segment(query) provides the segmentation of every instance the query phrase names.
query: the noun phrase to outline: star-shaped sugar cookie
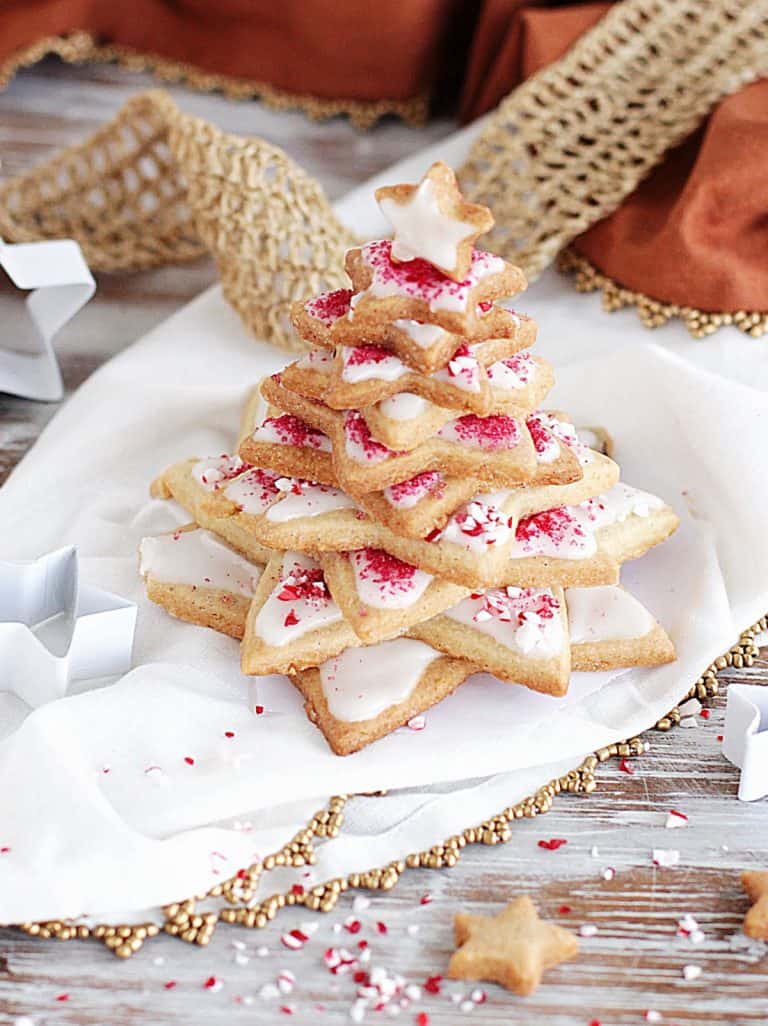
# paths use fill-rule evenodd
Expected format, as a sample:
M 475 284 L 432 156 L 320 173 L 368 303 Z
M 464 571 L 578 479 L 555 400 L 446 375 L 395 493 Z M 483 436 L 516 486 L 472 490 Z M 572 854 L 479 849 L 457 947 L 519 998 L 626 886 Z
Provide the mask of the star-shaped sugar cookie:
M 756 939 L 768 940 L 768 871 L 744 871 L 741 876 L 742 886 L 753 904 L 745 916 L 743 928 L 745 934 Z
M 493 981 L 517 994 L 528 995 L 537 988 L 544 970 L 574 957 L 578 950 L 577 938 L 568 931 L 540 920 L 534 905 L 528 897 L 522 896 L 513 900 L 497 916 L 489 917 L 460 913 L 455 918 L 455 938 L 458 946 L 449 963 L 448 977 L 456 979 Z
M 464 281 L 470 269 L 474 242 L 478 236 L 490 230 L 495 221 L 488 207 L 466 202 L 458 188 L 454 172 L 444 162 L 435 162 L 417 185 L 402 184 L 378 188 L 375 195 L 383 214 L 391 224 L 394 230 L 391 254 L 393 260 L 403 262 L 420 258 L 431 264 L 447 276 L 457 281 Z

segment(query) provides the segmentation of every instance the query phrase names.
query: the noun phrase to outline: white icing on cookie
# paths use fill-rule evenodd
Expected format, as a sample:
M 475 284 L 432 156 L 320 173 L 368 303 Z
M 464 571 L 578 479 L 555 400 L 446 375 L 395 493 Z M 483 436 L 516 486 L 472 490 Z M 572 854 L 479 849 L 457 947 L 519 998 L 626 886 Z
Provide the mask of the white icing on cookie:
M 459 546 L 469 551 L 480 553 L 484 552 L 491 546 L 501 546 L 512 536 L 514 518 L 504 512 L 503 505 L 513 493 L 509 489 L 499 492 L 481 494 L 461 508 L 451 516 L 442 532 L 440 539 Z
M 619 586 L 599 586 L 586 588 L 570 588 L 565 591 L 571 643 L 594 643 L 608 641 L 638 639 L 648 634 L 655 627 L 655 620 L 648 610 L 632 595 Z
M 458 348 L 445 367 L 437 371 L 432 375 L 436 381 L 443 382 L 463 391 L 474 393 L 479 393 L 481 386 L 480 363 L 472 352 L 469 345 L 465 344 Z
M 326 349 L 318 348 L 313 348 L 306 353 L 301 359 L 297 361 L 296 367 L 305 370 L 312 370 L 321 373 L 325 375 L 329 374 L 333 363 L 333 354 Z
M 450 618 L 488 635 L 501 644 L 533 659 L 547 659 L 558 655 L 566 642 L 562 619 L 560 602 L 550 589 L 510 587 L 489 589 L 485 593 L 468 597 L 444 614 Z
M 245 470 L 249 466 L 236 455 L 222 455 L 201 460 L 194 464 L 191 471 L 192 476 L 206 491 L 214 492 L 219 490 Z
M 268 418 L 254 430 L 252 437 L 254 441 L 285 445 L 330 453 L 332 449 L 330 438 L 322 432 L 312 427 L 299 418 L 289 414 L 284 414 Z
M 252 597 L 263 569 L 250 562 L 221 541 L 211 533 L 202 528 L 143 538 L 140 545 L 140 574 L 163 583 L 189 585 L 200 588 L 220 589 L 241 596 Z
M 349 552 L 348 557 L 354 574 L 356 590 L 363 605 L 378 609 L 402 609 L 410 607 L 421 598 L 433 579 L 431 575 L 379 549 L 365 548 Z
M 406 333 L 419 348 L 425 349 L 434 344 L 445 332 L 440 326 L 420 322 L 412 320 L 401 319 L 397 319 L 392 322 L 395 327 Z
M 447 423 L 437 433 L 437 437 L 469 449 L 479 449 L 490 452 L 513 448 L 519 444 L 521 435 L 518 423 L 514 418 L 502 413 L 484 417 L 468 414 Z
M 396 355 L 381 347 L 373 345 L 361 345 L 359 346 L 345 346 L 341 348 L 342 367 L 341 380 L 352 384 L 372 380 L 394 381 L 408 373 L 408 368 Z
M 592 556 L 598 550 L 593 530 L 584 524 L 577 514 L 576 507 L 567 507 L 563 506 L 548 510 L 523 519 L 518 523 L 514 540 L 509 550 L 509 559 L 516 559 L 537 556 L 546 556 L 567 559 L 583 559 Z
M 513 391 L 522 389 L 534 379 L 538 369 L 535 360 L 527 353 L 518 353 L 492 364 L 487 369 L 488 378 L 492 388 L 502 391 Z
M 383 492 L 385 498 L 390 505 L 398 509 L 405 510 L 413 508 L 421 501 L 427 497 L 437 498 L 444 492 L 444 477 L 437 471 L 427 471 L 407 480 L 388 487 Z
M 278 480 L 278 487 L 281 488 L 282 499 L 268 509 L 266 520 L 273 522 L 284 522 L 302 517 L 313 517 L 340 510 L 358 508 L 354 500 L 339 489 L 318 483 L 288 478 Z
M 362 415 L 357 410 L 347 410 L 344 415 L 343 425 L 345 444 L 345 451 L 349 458 L 360 464 L 376 464 L 400 453 L 390 449 L 374 439 Z
M 315 560 L 303 553 L 289 551 L 284 553 L 280 579 L 257 615 L 254 624 L 254 633 L 268 645 L 283 646 L 311 631 L 318 630 L 340 621 L 342 614 L 332 599 L 325 583 L 321 567 Z
M 280 497 L 281 491 L 275 483 L 281 476 L 271 471 L 253 467 L 234 479 L 224 490 L 223 495 L 238 506 L 244 512 L 251 515 L 259 515 Z
M 399 638 L 363 648 L 351 648 L 319 666 L 322 690 L 331 715 L 344 722 L 357 722 L 374 718 L 390 707 L 406 700 L 418 685 L 427 668 L 441 656 L 427 644 L 415 640 Z
M 441 210 L 438 193 L 432 180 L 425 178 L 415 190 L 407 202 L 400 203 L 390 198 L 379 200 L 379 208 L 395 230 L 391 250 L 394 260 L 410 261 L 419 257 L 440 268 L 451 271 L 457 266 L 458 245 L 471 234 L 477 231 L 473 224 L 462 221 Z
M 648 517 L 652 511 L 663 508 L 665 502 L 656 496 L 620 482 L 607 492 L 590 499 L 574 508 L 575 513 L 584 526 L 594 531 L 611 524 L 624 522 L 630 516 Z
M 393 420 L 402 421 L 410 420 L 420 416 L 432 405 L 429 401 L 420 396 L 407 392 L 401 392 L 379 402 L 377 407 L 381 414 Z
M 413 260 L 403 263 L 393 263 L 390 257 L 392 244 L 386 239 L 368 243 L 361 248 L 362 259 L 371 272 L 371 280 L 367 290 L 357 295 L 378 298 L 396 297 L 421 299 L 427 302 L 430 310 L 435 311 L 445 310 L 460 313 L 466 312 L 471 292 L 485 278 L 504 271 L 504 260 L 482 250 L 474 250 L 470 271 L 464 281 L 456 282 L 442 274 L 424 260 Z

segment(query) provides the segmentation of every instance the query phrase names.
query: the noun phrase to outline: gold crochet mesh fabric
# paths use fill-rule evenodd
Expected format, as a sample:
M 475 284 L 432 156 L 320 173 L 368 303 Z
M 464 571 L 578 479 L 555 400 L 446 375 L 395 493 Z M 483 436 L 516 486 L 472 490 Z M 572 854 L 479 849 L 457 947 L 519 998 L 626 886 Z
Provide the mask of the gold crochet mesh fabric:
M 64 150 L 50 161 L 0 187 L 0 237 L 15 242 L 70 236 L 79 241 L 89 264 L 94 270 L 117 271 L 137 270 L 190 259 L 210 251 L 216 261 L 225 294 L 251 332 L 286 348 L 305 348 L 290 328 L 287 316 L 292 300 L 344 284 L 342 253 L 354 240 L 339 223 L 319 184 L 277 148 L 261 140 L 228 135 L 200 119 L 181 113 L 166 94 L 155 90 L 132 98 L 113 120 L 80 145 Z
M 472 201 L 487 204 L 494 212 L 496 227 L 487 239 L 490 248 L 523 267 L 534 278 L 571 240 L 617 208 L 669 149 L 690 134 L 719 99 L 768 72 L 768 4 L 763 0 L 629 0 L 614 7 L 560 59 L 523 83 L 501 103 L 476 141 L 459 175 L 464 192 Z
M 262 140 L 231 136 L 200 120 L 181 113 L 165 93 L 153 91 L 137 96 L 90 139 L 0 187 L 0 237 L 12 242 L 64 236 L 78 239 L 93 270 L 130 271 L 190 259 L 210 251 L 216 259 L 225 293 L 251 331 L 287 349 L 304 347 L 287 325 L 290 300 L 343 284 L 340 254 L 354 239 L 338 221 L 320 186 L 283 152 Z M 623 0 L 557 62 L 524 83 L 501 103 L 476 141 L 459 177 L 469 198 L 492 207 L 498 225 L 489 238 L 490 246 L 535 276 L 577 235 L 616 208 L 669 149 L 693 130 L 718 99 L 768 71 L 768 8 L 765 0 Z M 98 56 L 90 39 L 52 39 L 16 60 L 16 67 L 52 51 L 72 61 Z M 720 326 L 715 315 L 688 311 L 703 334 Z M 761 323 L 749 321 L 750 333 L 759 333 Z M 0 68 L 0 86 L 10 72 Z

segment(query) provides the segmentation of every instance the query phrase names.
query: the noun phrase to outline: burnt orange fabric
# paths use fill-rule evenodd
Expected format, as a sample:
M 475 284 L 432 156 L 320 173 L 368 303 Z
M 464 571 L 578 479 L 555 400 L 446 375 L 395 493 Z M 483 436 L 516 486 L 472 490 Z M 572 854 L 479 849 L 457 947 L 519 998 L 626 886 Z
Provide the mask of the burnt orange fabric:
M 698 133 L 674 150 L 612 215 L 598 223 L 574 242 L 574 247 L 604 273 L 629 288 L 667 302 L 709 311 L 768 310 L 768 125 L 768 80 L 747 87 L 721 102 Z M 469 121 L 490 109 L 523 80 L 564 54 L 577 38 L 594 25 L 611 5 L 592 3 L 551 6 L 532 0 L 485 0 L 475 33 L 461 105 L 462 118 Z
M 464 121 L 488 111 L 521 82 L 566 52 L 579 36 L 597 23 L 611 4 L 555 0 L 389 0 L 366 5 L 355 0 L 133 0 L 0 0 L 0 62 L 43 37 L 80 29 L 93 34 L 100 40 L 191 64 L 203 70 L 268 83 L 287 92 L 331 99 L 406 100 L 428 92 L 444 105 L 454 99 Z M 672 153 L 617 211 L 576 240 L 575 247 L 613 280 L 658 299 L 706 310 L 768 309 L 768 80 L 746 88 L 723 101 L 696 135 Z
M 384 0 L 364 5 L 355 0 L 79 0 L 0 0 L 0 61 L 41 38 L 77 30 L 89 31 L 104 43 L 119 44 L 139 51 L 190 63 L 203 70 L 264 82 L 289 92 L 333 99 L 408 99 L 433 90 L 448 75 L 456 41 L 451 32 L 466 21 L 467 0 Z

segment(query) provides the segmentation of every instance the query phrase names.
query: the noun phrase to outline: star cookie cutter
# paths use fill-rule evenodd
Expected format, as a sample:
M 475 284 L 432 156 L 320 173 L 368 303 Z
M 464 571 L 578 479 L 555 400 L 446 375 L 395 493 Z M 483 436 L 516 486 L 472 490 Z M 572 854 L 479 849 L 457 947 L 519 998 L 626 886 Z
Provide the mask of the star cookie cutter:
M 130 668 L 137 611 L 135 603 L 92 587 L 80 586 L 77 549 L 70 546 L 49 553 L 34 561 L 18 562 L 0 561 L 0 690 L 11 691 L 33 708 L 62 697 L 66 694 L 69 682 L 121 674 Z
M 53 340 L 60 329 L 76 315 L 94 294 L 95 284 L 78 244 L 72 239 L 15 244 L 8 244 L 0 240 L 0 265 L 17 288 L 31 291 L 25 302 L 31 322 L 26 330 L 10 338 L 5 335 L 0 353 L 0 391 L 31 399 L 53 401 L 61 399 L 64 392 L 60 369 L 53 347 Z
M 768 795 L 768 686 L 745 684 L 730 684 L 728 688 L 722 751 L 728 760 L 741 769 L 738 797 L 744 801 L 753 801 Z

